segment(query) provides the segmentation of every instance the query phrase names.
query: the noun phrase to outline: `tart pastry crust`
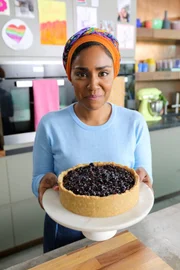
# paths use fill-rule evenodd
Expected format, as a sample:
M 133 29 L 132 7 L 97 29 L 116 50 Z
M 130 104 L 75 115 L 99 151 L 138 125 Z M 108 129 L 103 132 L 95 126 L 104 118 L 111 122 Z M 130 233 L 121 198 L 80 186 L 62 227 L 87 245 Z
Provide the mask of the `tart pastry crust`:
M 69 171 L 74 170 L 80 167 L 88 166 L 90 164 L 80 164 L 61 173 L 58 178 L 58 182 L 60 194 L 60 201 L 63 206 L 68 210 L 74 213 L 82 216 L 97 217 L 109 217 L 118 215 L 126 212 L 134 207 L 138 201 L 139 197 L 139 178 L 135 170 L 123 165 L 117 164 L 113 162 L 92 162 L 96 166 L 100 166 L 109 165 L 122 168 L 130 172 L 134 178 L 135 182 L 132 188 L 120 194 L 112 194 L 104 197 L 96 196 L 78 195 L 69 190 L 66 189 L 63 184 L 63 179 Z

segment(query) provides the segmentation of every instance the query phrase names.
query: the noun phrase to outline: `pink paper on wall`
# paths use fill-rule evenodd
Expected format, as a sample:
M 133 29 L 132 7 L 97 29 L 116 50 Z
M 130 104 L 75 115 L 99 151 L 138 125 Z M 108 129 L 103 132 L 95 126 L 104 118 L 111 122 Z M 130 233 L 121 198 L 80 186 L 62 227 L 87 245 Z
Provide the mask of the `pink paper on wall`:
M 9 0 L 0 0 L 0 15 L 10 15 Z

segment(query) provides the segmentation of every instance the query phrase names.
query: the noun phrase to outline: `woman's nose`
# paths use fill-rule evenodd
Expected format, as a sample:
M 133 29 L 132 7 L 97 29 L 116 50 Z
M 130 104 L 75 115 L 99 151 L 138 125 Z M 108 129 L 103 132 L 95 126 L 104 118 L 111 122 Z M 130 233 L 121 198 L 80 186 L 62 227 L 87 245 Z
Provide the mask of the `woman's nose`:
M 87 88 L 91 91 L 94 91 L 98 89 L 99 87 L 99 77 L 94 75 L 90 77 Z

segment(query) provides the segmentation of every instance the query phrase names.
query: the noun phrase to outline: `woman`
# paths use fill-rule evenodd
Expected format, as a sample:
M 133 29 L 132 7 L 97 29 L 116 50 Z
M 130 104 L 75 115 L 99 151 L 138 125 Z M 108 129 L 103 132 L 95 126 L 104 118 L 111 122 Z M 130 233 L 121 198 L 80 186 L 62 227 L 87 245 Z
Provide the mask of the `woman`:
M 85 28 L 80 31 L 70 38 L 65 47 L 63 55 L 63 63 L 69 79 L 72 83 L 76 96 L 77 102 L 60 111 L 49 113 L 42 118 L 38 127 L 35 140 L 33 155 L 33 160 L 34 166 L 32 187 L 34 194 L 39 198 L 39 202 L 42 207 L 42 197 L 46 189 L 56 187 L 58 175 L 63 171 L 76 165 L 82 163 L 88 163 L 96 161 L 112 161 L 129 166 L 135 169 L 139 175 L 140 180 L 151 186 L 151 152 L 148 128 L 144 119 L 138 112 L 114 105 L 107 102 L 110 95 L 114 78 L 118 75 L 120 63 L 119 43 L 110 33 L 94 28 Z M 82 232 L 71 230 L 55 223 L 46 214 L 44 228 L 44 253 L 83 238 Z

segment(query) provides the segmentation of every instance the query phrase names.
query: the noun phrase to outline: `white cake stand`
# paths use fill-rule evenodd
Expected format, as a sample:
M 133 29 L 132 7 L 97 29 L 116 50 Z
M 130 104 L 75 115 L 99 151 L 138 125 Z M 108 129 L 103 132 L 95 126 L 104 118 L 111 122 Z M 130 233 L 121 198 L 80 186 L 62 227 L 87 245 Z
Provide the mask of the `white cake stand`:
M 101 241 L 106 240 L 112 237 L 116 234 L 117 230 L 124 229 L 133 225 L 139 222 L 147 216 L 151 209 L 154 203 L 154 196 L 152 191 L 146 184 L 142 183 L 140 185 L 140 193 L 139 200 L 135 207 L 129 211 L 123 214 L 117 216 L 105 218 L 94 218 L 82 216 L 73 213 L 65 209 L 60 202 L 59 197 L 59 192 L 51 189 L 48 189 L 44 194 L 42 202 L 45 210 L 48 215 L 56 222 L 64 226 L 75 230 L 82 231 L 83 235 L 87 238 L 94 241 Z

